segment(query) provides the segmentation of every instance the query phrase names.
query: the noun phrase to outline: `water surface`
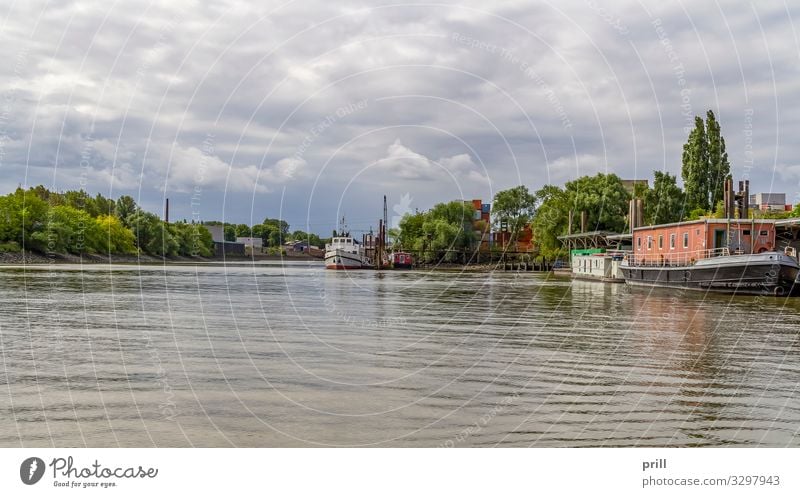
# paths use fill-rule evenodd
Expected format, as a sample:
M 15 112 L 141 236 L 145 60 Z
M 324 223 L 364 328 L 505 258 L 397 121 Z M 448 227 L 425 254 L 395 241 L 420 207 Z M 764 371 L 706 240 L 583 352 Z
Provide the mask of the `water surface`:
M 409 271 L 326 272 L 319 264 L 253 265 L 59 266 L 0 269 L 0 446 L 543 446 L 800 446 L 800 300 L 723 296 L 627 288 L 621 285 L 573 281 L 535 273 L 472 273 Z

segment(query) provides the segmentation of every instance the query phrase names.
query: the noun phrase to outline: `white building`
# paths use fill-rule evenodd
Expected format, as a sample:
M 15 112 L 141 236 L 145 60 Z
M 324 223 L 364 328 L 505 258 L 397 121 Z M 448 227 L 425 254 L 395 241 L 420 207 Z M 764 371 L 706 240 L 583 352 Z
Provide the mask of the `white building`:
M 224 226 L 220 224 L 218 225 L 204 225 L 208 230 L 211 234 L 213 242 L 225 242 L 224 231 Z
M 750 203 L 752 208 L 764 211 L 782 211 L 791 210 L 786 201 L 786 193 L 757 193 L 750 196 Z

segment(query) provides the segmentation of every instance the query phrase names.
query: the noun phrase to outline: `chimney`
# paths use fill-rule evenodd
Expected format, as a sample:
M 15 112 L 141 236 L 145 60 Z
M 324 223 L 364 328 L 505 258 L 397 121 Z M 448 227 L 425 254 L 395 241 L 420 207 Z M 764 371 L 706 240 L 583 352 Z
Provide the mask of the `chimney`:
M 749 180 L 745 180 L 744 185 L 743 209 L 744 212 L 742 218 L 746 219 L 749 218 L 750 199 Z
M 165 207 L 165 223 L 169 224 L 169 198 L 166 198 Z

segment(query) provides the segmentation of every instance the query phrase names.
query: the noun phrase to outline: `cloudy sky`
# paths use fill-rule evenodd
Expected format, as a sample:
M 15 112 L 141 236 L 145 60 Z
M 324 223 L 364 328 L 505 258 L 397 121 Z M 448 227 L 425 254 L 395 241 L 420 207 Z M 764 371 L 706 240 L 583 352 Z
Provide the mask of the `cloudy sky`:
M 785 191 L 793 203 L 800 200 L 800 78 L 800 8 L 787 2 L 537 1 L 416 3 L 297 0 L 284 2 L 204 1 L 140 2 L 5 1 L 0 9 L 0 191 L 41 183 L 59 190 L 80 188 L 113 196 L 132 194 L 147 209 L 161 213 L 164 196 L 171 198 L 172 218 L 258 223 L 265 217 L 283 217 L 295 228 L 327 234 L 343 214 L 354 231 L 376 226 L 384 193 L 389 198 L 389 217 L 451 199 L 491 198 L 496 191 L 522 183 L 532 189 L 604 170 L 628 178 L 650 178 L 654 169 L 679 174 L 681 148 L 694 115 L 713 108 L 721 122 L 736 180 L 750 178 L 753 191 Z

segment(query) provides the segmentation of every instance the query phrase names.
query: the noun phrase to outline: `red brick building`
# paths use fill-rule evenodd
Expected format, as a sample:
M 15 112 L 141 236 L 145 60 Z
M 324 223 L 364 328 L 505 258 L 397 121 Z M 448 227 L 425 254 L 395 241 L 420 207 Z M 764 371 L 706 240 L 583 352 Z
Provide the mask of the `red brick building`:
M 713 250 L 721 251 L 727 249 L 732 253 L 759 253 L 775 249 L 776 232 L 774 220 L 732 219 L 704 219 L 649 227 L 645 226 L 633 230 L 633 251 L 637 261 L 649 263 L 683 263 L 708 257 Z

